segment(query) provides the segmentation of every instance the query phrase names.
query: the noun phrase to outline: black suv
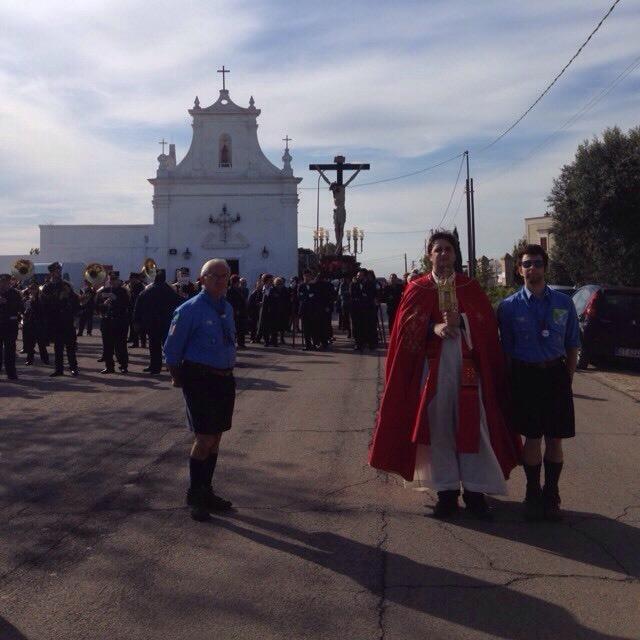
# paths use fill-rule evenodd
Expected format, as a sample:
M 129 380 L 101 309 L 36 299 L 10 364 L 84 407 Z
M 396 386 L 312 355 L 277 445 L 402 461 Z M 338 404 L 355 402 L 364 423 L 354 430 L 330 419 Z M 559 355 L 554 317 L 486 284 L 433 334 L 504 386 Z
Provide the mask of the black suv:
M 640 365 L 640 288 L 614 287 L 589 284 L 580 288 L 572 297 L 579 319 L 581 343 L 578 360 L 578 368 L 585 369 L 591 363 L 597 366 L 607 360 L 615 359 L 626 364 Z

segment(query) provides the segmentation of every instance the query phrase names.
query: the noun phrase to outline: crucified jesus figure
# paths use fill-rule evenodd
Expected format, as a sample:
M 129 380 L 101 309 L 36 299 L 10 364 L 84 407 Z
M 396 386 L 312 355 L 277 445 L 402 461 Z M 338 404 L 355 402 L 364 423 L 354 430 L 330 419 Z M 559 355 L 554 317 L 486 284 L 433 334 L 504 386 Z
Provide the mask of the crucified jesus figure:
M 345 195 L 345 189 L 357 176 L 363 167 L 357 169 L 355 173 L 351 176 L 347 182 L 343 184 L 337 181 L 331 182 L 320 168 L 317 168 L 322 178 L 329 186 L 329 188 L 333 195 L 334 201 L 333 219 L 334 223 L 334 229 L 336 245 L 336 255 L 342 255 L 344 228 L 346 220 Z

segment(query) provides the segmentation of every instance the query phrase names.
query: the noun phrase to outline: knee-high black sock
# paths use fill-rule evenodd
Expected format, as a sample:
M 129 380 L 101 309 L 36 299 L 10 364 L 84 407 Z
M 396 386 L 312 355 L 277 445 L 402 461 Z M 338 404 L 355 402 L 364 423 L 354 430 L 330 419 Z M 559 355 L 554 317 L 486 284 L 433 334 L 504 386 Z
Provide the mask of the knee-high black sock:
M 218 457 L 218 452 L 210 454 L 209 458 L 205 461 L 206 463 L 206 487 L 211 487 L 212 483 L 212 480 L 216 465 Z
M 544 491 L 551 496 L 559 496 L 558 485 L 559 479 L 563 466 L 563 462 L 552 462 L 546 459 L 544 460 L 545 474 L 545 484 Z
M 190 487 L 192 491 L 197 491 L 206 486 L 207 478 L 207 468 L 208 460 L 201 460 L 191 457 L 189 458 L 190 479 Z
M 533 498 L 539 495 L 541 491 L 540 478 L 542 465 L 540 463 L 536 465 L 523 464 L 527 482 L 526 494 L 528 498 Z

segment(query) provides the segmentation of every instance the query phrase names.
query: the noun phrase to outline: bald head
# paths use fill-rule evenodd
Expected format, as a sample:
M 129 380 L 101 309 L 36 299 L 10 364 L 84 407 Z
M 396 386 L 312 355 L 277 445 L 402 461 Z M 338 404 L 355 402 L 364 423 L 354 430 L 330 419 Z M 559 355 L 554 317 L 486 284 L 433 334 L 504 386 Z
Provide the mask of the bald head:
M 202 267 L 200 274 L 201 277 L 213 272 L 221 273 L 224 270 L 226 270 L 227 274 L 230 274 L 230 268 L 226 260 L 222 259 L 211 259 L 205 263 Z
M 223 295 L 226 291 L 230 273 L 230 268 L 227 262 L 222 259 L 213 259 L 206 262 L 201 269 L 201 281 L 207 293 L 216 299 Z

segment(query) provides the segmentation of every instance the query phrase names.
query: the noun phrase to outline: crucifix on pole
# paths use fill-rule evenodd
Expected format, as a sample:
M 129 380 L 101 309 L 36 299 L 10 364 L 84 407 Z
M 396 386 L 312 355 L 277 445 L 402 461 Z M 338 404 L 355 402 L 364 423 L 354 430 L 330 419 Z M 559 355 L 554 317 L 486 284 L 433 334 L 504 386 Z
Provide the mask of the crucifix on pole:
M 167 143 L 163 138 L 162 140 L 157 143 L 161 145 L 162 145 L 162 153 L 164 156 L 165 146 Z
M 333 217 L 336 245 L 336 255 L 342 255 L 343 245 L 344 226 L 346 221 L 345 194 L 345 189 L 357 176 L 361 170 L 370 170 L 370 164 L 366 163 L 355 164 L 351 163 L 345 163 L 345 156 L 338 155 L 334 159 L 334 164 L 310 164 L 308 169 L 318 171 L 323 180 L 329 185 L 329 188 L 333 195 L 335 208 Z M 324 171 L 336 171 L 336 180 L 332 183 L 326 176 Z M 343 180 L 343 172 L 346 170 L 352 170 L 356 172 L 350 177 L 346 183 Z

